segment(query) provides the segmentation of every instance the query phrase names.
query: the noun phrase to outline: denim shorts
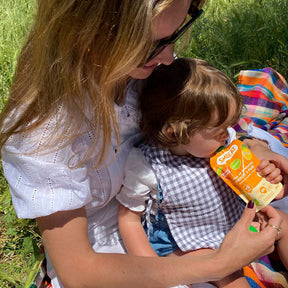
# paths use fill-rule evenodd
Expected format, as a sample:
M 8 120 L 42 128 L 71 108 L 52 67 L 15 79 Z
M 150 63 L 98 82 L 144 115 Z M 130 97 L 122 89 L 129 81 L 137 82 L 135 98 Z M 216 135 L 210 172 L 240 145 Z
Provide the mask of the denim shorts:
M 150 215 L 149 239 L 149 241 L 153 249 L 157 254 L 159 256 L 165 256 L 179 249 L 172 235 L 170 230 L 166 219 L 162 211 L 158 209 L 158 212 L 156 216 L 154 215 Z M 144 227 L 147 235 L 147 227 Z

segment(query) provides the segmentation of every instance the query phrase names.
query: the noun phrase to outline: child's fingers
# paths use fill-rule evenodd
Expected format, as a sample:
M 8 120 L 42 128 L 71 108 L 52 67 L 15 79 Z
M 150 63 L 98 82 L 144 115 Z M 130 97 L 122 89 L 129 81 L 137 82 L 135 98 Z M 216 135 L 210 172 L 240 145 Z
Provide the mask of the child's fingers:
M 260 175 L 264 177 L 265 176 L 275 171 L 277 171 L 278 174 L 281 174 L 281 172 L 279 168 L 275 168 L 277 167 L 273 164 L 271 163 L 268 164 L 270 165 L 267 165 L 261 169 L 260 170 L 261 166 L 259 169 L 259 165 L 257 171 Z
M 275 171 L 276 174 L 281 174 L 281 170 L 275 166 L 276 165 L 268 161 L 268 163 L 265 162 L 267 161 L 261 161 L 256 170 L 260 175 L 264 177 L 265 176 Z
M 282 181 L 283 178 L 281 174 L 281 170 L 280 169 L 276 167 L 276 165 L 272 163 L 267 160 L 262 160 L 258 166 L 257 168 L 257 172 L 268 181 L 273 184 L 276 184 Z
M 261 173 L 259 172 L 261 171 L 271 164 L 271 162 L 267 160 L 261 160 L 260 163 L 256 168 L 257 172 Z
M 276 184 L 282 181 L 283 178 L 281 174 L 280 173 L 280 169 L 279 172 L 275 170 L 264 178 L 266 179 L 266 180 L 273 184 Z

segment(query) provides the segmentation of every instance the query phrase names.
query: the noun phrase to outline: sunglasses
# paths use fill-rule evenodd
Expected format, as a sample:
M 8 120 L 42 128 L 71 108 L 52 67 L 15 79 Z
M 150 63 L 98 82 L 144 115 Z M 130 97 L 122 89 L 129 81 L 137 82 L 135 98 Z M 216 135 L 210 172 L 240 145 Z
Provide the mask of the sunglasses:
M 167 46 L 173 44 L 190 28 L 193 23 L 203 12 L 203 10 L 198 8 L 199 3 L 206 2 L 204 1 L 192 1 L 190 7 L 188 11 L 188 14 L 191 18 L 184 26 L 174 33 L 168 38 L 163 39 L 158 41 L 157 42 L 154 49 L 148 58 L 146 62 L 147 63 L 162 52 Z M 202 6 L 205 4 L 201 5 Z

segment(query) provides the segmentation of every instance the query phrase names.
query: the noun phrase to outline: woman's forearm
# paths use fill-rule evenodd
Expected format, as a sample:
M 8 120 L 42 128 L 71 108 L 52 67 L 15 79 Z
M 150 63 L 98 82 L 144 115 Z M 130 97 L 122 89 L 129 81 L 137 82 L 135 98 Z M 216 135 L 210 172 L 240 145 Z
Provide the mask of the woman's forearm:
M 163 287 L 169 287 L 181 284 L 188 284 L 218 280 L 238 270 L 252 261 L 272 251 L 276 235 L 275 230 L 268 226 L 265 230 L 258 233 L 248 231 L 255 214 L 255 209 L 246 209 L 241 219 L 227 235 L 219 249 L 208 254 L 204 255 L 181 257 L 145 257 L 117 254 L 103 254 L 94 252 L 89 241 L 87 233 L 87 219 L 84 207 L 73 211 L 63 211 L 44 217 L 38 218 L 37 222 L 41 232 L 46 250 L 57 274 L 65 288 L 76 287 Z M 279 216 L 271 206 L 267 212 L 272 224 L 278 227 L 281 225 Z
M 181 283 L 194 283 L 217 278 L 223 274 L 225 269 L 221 270 L 221 261 L 217 262 L 218 257 L 218 253 L 214 252 L 206 256 L 196 257 L 142 257 L 129 255 L 96 253 L 91 246 L 87 234 L 87 220 L 84 208 L 72 211 L 63 211 L 44 217 L 38 218 L 37 220 L 42 236 L 46 251 L 49 256 L 57 275 L 65 287 L 140 287 L 169 287 L 177 285 Z
M 226 274 L 224 265 L 216 253 L 198 257 L 141 257 L 128 255 L 112 254 L 96 254 L 88 260 L 90 272 L 82 267 L 80 273 L 74 273 L 74 279 L 66 279 L 71 282 L 66 287 L 83 287 L 85 282 L 86 287 L 140 287 L 170 287 L 182 284 L 205 282 L 209 280 L 216 280 L 221 278 Z

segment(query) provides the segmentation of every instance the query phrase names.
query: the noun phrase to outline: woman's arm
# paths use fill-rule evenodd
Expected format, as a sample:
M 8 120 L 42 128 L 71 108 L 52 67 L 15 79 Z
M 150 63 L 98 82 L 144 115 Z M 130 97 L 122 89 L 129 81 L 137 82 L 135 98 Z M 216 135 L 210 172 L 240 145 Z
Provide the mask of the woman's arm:
M 258 258 L 273 251 L 275 238 L 278 231 L 270 226 L 258 233 L 249 232 L 249 227 L 255 215 L 255 209 L 246 208 L 241 218 L 232 230 L 228 233 L 219 249 L 206 255 L 181 257 L 142 257 L 129 255 L 96 253 L 91 247 L 87 233 L 87 221 L 85 207 L 71 211 L 64 211 L 36 219 L 43 238 L 46 251 L 52 262 L 57 274 L 65 288 L 76 287 L 139 287 L 169 287 L 184 283 L 200 283 L 220 279 L 232 273 Z M 280 216 L 272 207 L 268 207 L 266 212 L 269 219 L 269 223 L 279 227 L 281 223 Z M 237 261 L 234 260 L 237 254 Z
M 119 230 L 122 238 L 124 242 L 126 248 L 129 254 L 137 256 L 147 256 L 156 257 L 158 256 L 151 246 L 148 239 L 141 222 L 141 218 L 142 212 L 135 212 L 127 208 L 120 204 L 119 207 L 118 216 Z

